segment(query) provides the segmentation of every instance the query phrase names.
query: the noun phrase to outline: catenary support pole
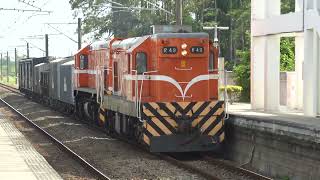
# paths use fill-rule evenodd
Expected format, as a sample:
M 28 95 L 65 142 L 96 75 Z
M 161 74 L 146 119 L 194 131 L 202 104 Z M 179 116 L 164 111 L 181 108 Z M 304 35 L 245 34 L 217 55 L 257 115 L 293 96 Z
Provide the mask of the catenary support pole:
M 2 69 L 3 55 L 1 52 L 1 57 L 0 68 L 1 80 L 2 82 L 3 76 Z
M 48 35 L 49 34 L 45 34 L 45 55 L 48 59 L 49 55 L 49 47 L 48 42 L 49 44 L 48 40 L 49 42 Z
M 27 43 L 27 58 L 31 57 L 29 55 L 29 43 Z
M 78 26 L 77 30 L 78 34 L 78 50 L 82 49 L 81 48 L 81 40 L 82 42 L 81 33 L 81 18 L 78 18 Z
M 17 50 L 15 47 L 15 83 L 17 84 L 18 73 L 17 72 Z
M 7 78 L 7 82 L 9 82 L 9 54 L 7 50 L 7 69 L 6 74 Z
M 182 24 L 183 19 L 182 21 L 182 14 L 183 14 L 182 10 L 183 12 L 182 7 L 182 0 L 176 0 L 176 24 L 180 26 L 182 26 L 183 22 Z

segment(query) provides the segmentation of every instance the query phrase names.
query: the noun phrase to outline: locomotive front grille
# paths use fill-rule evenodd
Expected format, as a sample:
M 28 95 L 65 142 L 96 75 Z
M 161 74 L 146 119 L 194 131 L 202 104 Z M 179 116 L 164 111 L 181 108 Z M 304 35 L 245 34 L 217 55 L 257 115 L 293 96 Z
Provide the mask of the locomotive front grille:
M 192 137 L 199 137 L 204 136 L 212 138 L 212 143 L 221 143 L 224 139 L 224 101 L 206 101 L 204 102 L 182 102 L 160 103 L 153 102 L 147 103 L 142 104 L 142 119 L 145 120 L 144 125 L 144 131 L 143 138 L 144 142 L 150 146 L 152 139 L 158 138 L 162 136 L 172 137 L 178 135 L 186 137 L 189 135 Z

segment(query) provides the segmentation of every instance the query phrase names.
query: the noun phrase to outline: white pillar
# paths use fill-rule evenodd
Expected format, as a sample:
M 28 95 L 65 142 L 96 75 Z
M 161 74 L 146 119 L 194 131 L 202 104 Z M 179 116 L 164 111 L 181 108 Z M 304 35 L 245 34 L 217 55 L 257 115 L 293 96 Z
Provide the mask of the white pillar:
M 318 85 L 317 78 L 318 72 L 317 74 L 318 65 L 317 61 L 318 61 L 318 37 L 317 33 L 312 29 L 310 30 L 305 30 L 305 54 L 303 72 L 303 79 L 304 79 L 303 83 L 304 87 L 303 93 L 304 105 L 304 114 L 308 116 L 316 116 L 318 107 L 317 106 L 318 96 L 317 98 Z
M 295 0 L 295 11 L 298 12 L 302 10 L 303 10 L 303 4 L 304 0 Z
M 264 107 L 264 78 L 265 72 L 264 74 L 265 55 L 266 37 L 256 37 L 252 36 L 251 39 L 251 103 L 252 109 L 263 109 Z M 262 19 L 266 17 L 266 1 L 264 0 L 263 1 L 259 0 L 252 0 L 251 3 L 251 21 L 254 22 L 255 20 Z M 253 22 L 251 28 L 251 30 L 255 29 L 254 24 Z
M 314 1 L 313 4 L 313 9 L 318 10 L 319 9 L 319 5 L 320 3 L 318 1 L 320 0 L 312 0 Z
M 317 103 L 317 110 L 316 115 L 320 115 L 320 95 L 319 97 L 320 93 L 319 94 L 320 86 L 320 70 L 319 72 L 320 68 L 320 34 L 319 34 L 320 32 L 315 32 L 315 39 L 317 46 L 314 50 L 315 52 L 314 51 L 315 56 L 315 60 L 317 64 L 316 68 L 316 72 L 314 73 L 318 74 L 316 76 L 317 87 L 316 91 Z
M 304 39 L 303 34 L 300 33 L 300 34 L 295 37 L 295 63 L 296 81 L 296 89 L 295 87 L 296 102 L 294 108 L 295 108 L 299 110 L 303 110 L 303 70 L 304 52 Z
M 278 15 L 282 14 L 281 13 L 281 0 L 265 0 L 266 6 L 266 16 L 267 18 L 270 17 Z M 261 3 L 261 0 L 260 1 Z
M 268 111 L 279 111 L 280 103 L 280 36 L 278 35 L 271 35 L 267 37 L 265 53 L 266 58 L 265 61 L 265 75 L 264 80 L 265 84 L 264 89 L 265 89 L 264 102 L 265 110 Z
M 299 33 L 295 38 L 295 67 L 296 77 L 295 96 L 296 94 L 295 105 L 292 107 L 302 111 L 303 109 L 303 70 L 304 50 L 304 40 L 303 33 Z M 303 11 L 304 5 L 304 0 L 295 0 L 295 11 L 298 12 Z
M 263 109 L 264 107 L 265 88 L 264 84 L 265 76 L 265 61 L 266 55 L 265 57 L 266 41 L 267 37 L 252 37 L 251 56 L 251 101 L 252 109 Z
M 251 19 L 253 20 L 258 19 L 262 19 L 266 17 L 266 1 L 264 0 L 251 0 Z

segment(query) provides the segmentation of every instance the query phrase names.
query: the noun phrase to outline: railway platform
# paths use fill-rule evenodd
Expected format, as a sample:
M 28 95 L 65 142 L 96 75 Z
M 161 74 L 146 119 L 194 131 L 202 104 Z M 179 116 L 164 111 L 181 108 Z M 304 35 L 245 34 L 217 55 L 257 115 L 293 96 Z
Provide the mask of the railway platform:
M 30 180 L 37 179 L 51 179 L 53 180 L 58 179 L 62 179 L 58 173 L 50 166 L 43 156 L 42 156 L 35 150 L 31 144 L 17 128 L 8 120 L 7 120 L 5 115 L 0 114 L 0 179 L 11 179 L 9 180 L 18 179 Z
M 230 106 L 229 107 L 229 112 L 232 123 L 236 124 L 243 127 L 252 128 L 280 135 L 291 136 L 303 140 L 311 141 L 320 142 L 320 118 L 304 116 L 302 112 L 290 110 L 284 111 L 281 113 L 270 113 L 262 111 L 256 110 L 252 110 L 250 104 L 235 104 Z
M 230 116 L 226 123 L 226 138 L 228 146 L 227 148 L 230 152 L 228 154 L 229 158 L 234 161 L 239 163 L 242 167 L 245 167 L 270 177 L 275 177 L 275 179 L 288 179 L 292 180 L 307 179 L 319 179 L 320 175 L 319 169 L 320 165 L 319 152 L 320 154 L 320 118 L 303 116 L 303 113 L 296 111 L 288 111 L 285 113 L 272 113 L 256 110 L 251 110 L 250 104 L 234 104 L 228 107 Z

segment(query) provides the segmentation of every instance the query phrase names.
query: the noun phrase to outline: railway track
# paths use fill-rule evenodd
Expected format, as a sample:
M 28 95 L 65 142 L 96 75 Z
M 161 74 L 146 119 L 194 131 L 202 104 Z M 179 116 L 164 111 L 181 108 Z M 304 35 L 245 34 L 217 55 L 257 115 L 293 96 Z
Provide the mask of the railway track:
M 0 97 L 0 101 L 8 107 L 16 114 L 22 118 L 36 129 L 46 136 L 48 138 L 62 150 L 68 153 L 71 157 L 77 161 L 93 174 L 93 175 L 99 179 L 108 180 L 112 180 L 108 176 L 104 174 L 92 165 L 79 155 L 73 151 L 62 142 L 57 139 L 50 134 L 42 128 L 33 122 L 27 117 L 21 113 L 7 102 L 1 98 Z M 15 93 L 20 94 L 22 94 L 15 88 L 4 84 L 0 84 L 0 86 Z
M 221 173 L 224 174 L 224 176 L 227 171 L 229 177 L 235 177 L 230 179 L 236 179 L 237 175 L 241 179 L 267 180 L 271 180 L 272 179 L 243 168 L 234 166 L 209 156 L 202 156 L 199 160 L 191 161 L 185 161 L 175 157 L 167 154 L 157 153 L 150 153 L 140 146 L 132 142 L 125 139 L 120 138 L 120 140 L 124 141 L 129 144 L 140 150 L 143 150 L 148 153 L 173 164 L 178 167 L 188 170 L 188 171 L 199 175 L 207 179 L 218 180 L 225 179 L 227 178 L 220 177 L 218 173 L 212 173 L 215 168 L 223 169 L 226 172 Z M 99 179 L 111 179 L 105 175 L 78 155 L 60 141 L 55 138 L 18 111 L 8 103 L 2 99 L 0 100 L 16 113 L 37 129 L 39 130 L 47 136 L 56 144 L 62 149 L 67 152 L 75 159 L 81 163 L 81 164 L 87 168 Z M 16 88 L 0 83 L 0 86 L 12 92 L 22 95 Z M 207 171 L 201 166 L 196 165 L 202 163 L 212 166 L 212 170 Z M 88 126 L 100 131 L 106 132 L 103 129 L 96 126 Z M 93 124 L 85 123 L 91 125 Z
M 219 166 L 223 168 L 245 177 L 251 178 L 257 180 L 273 180 L 273 179 L 262 175 L 246 169 L 239 167 L 237 167 L 228 163 L 222 161 L 209 156 L 203 156 L 203 159 L 207 161 L 210 164 L 212 164 L 216 166 Z

